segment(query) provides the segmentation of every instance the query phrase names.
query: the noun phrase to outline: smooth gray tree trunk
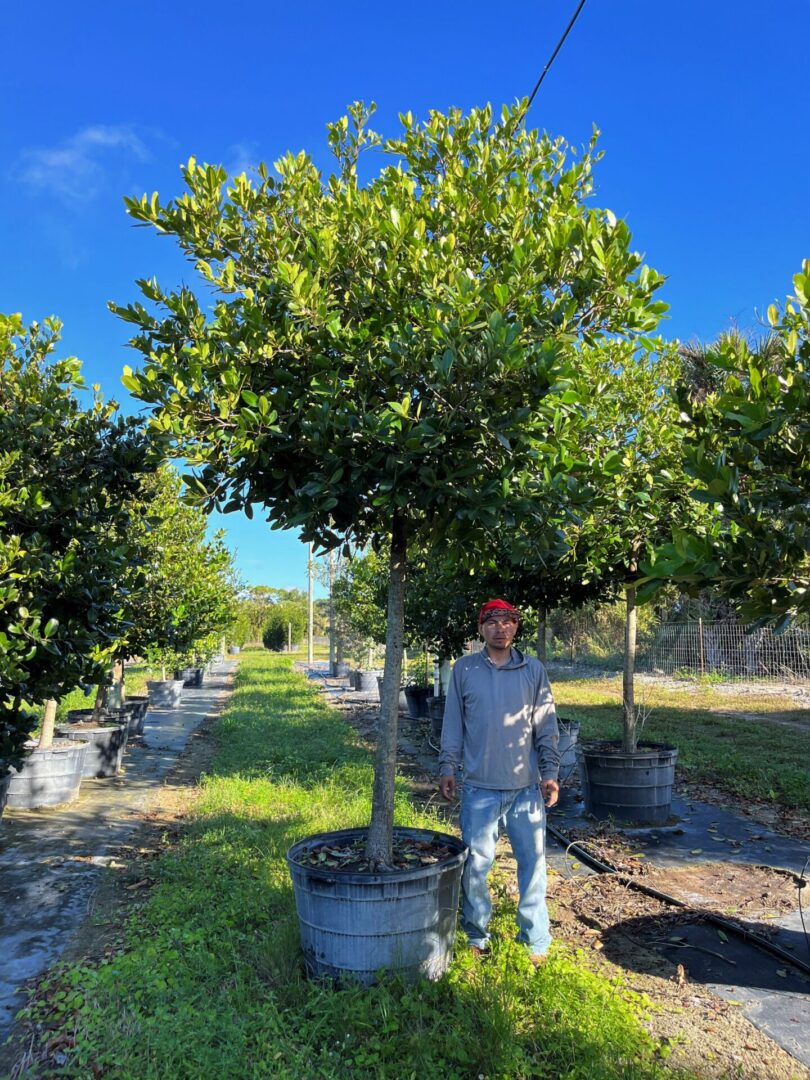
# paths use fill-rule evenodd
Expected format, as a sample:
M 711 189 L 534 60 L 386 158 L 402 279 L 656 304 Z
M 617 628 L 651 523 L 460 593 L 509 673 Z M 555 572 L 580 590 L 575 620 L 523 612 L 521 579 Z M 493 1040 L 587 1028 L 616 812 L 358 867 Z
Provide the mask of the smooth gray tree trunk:
M 57 702 L 54 698 L 46 701 L 38 748 L 44 750 L 49 749 L 52 745 L 54 737 Z
M 399 693 L 404 641 L 404 608 L 407 543 L 405 523 L 396 512 L 392 524 L 389 588 L 388 595 L 385 663 L 377 744 L 375 757 L 372 814 L 368 835 L 367 852 L 370 869 L 377 870 L 391 869 L 395 779 L 396 771 Z

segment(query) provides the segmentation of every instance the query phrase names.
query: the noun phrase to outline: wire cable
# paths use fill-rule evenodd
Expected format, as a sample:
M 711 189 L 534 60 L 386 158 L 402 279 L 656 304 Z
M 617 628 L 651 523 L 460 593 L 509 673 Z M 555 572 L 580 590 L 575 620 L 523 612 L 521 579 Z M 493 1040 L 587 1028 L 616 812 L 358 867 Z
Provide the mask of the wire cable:
M 524 111 L 524 116 L 528 112 L 543 81 L 548 73 L 585 4 L 587 0 L 580 0 L 579 4 L 567 26 L 562 36 L 558 42 L 551 56 L 542 71 L 530 95 Z

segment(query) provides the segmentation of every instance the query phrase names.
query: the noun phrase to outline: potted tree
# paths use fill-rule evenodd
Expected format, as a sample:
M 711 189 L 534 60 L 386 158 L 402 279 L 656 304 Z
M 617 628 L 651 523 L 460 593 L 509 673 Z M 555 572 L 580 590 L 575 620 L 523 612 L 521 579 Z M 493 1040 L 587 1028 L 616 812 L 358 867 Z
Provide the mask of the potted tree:
M 641 562 L 669 535 L 672 524 L 706 519 L 711 510 L 690 501 L 683 466 L 683 436 L 678 422 L 673 390 L 682 369 L 676 349 L 647 340 L 643 351 L 634 353 L 626 344 L 614 343 L 582 352 L 581 371 L 597 390 L 591 400 L 591 411 L 583 416 L 583 440 L 589 452 L 592 501 L 577 530 L 577 557 L 586 574 L 611 582 L 623 591 L 626 608 L 621 740 L 578 748 L 587 811 L 595 816 L 659 825 L 669 819 L 677 747 L 640 741 L 644 717 L 635 702 L 635 672 L 638 582 L 642 577 Z
M 122 626 L 119 591 L 132 554 L 126 538 L 131 524 L 128 501 L 137 488 L 139 472 L 144 469 L 146 444 L 138 422 L 115 417 L 116 406 L 95 398 L 89 409 L 82 408 L 76 392 L 83 387 L 78 359 L 49 360 L 59 340 L 60 324 L 55 320 L 25 328 L 19 316 L 0 316 L 0 620 L 5 628 L 0 643 L 0 734 L 2 741 L 1 774 L 9 775 L 7 805 L 28 808 L 66 801 L 77 793 L 87 747 L 53 739 L 57 700 L 74 687 L 101 679 Z M 31 706 L 45 707 L 38 743 L 26 742 L 38 718 Z
M 313 867 L 312 851 L 353 839 L 341 836 L 313 837 L 290 849 L 289 863 L 302 916 L 302 942 L 309 970 L 369 978 L 381 966 L 439 975 L 449 960 L 463 850 L 454 836 L 424 836 L 442 854 L 416 872 L 397 870 L 395 841 L 410 843 L 393 825 L 394 783 L 408 544 L 466 554 L 486 548 L 506 509 L 530 521 L 539 510 L 524 494 L 524 478 L 547 450 L 556 419 L 572 407 L 569 360 L 575 336 L 650 330 L 661 310 L 651 297 L 661 280 L 629 249 L 629 231 L 610 214 L 588 207 L 593 152 L 568 165 L 563 145 L 524 127 L 525 102 L 493 119 L 491 108 L 431 115 L 423 125 L 405 115 L 401 135 L 385 142 L 368 129 L 369 110 L 357 104 L 328 131 L 337 162 L 335 174 L 325 182 L 305 153 L 282 158 L 275 178 L 262 165 L 256 186 L 242 175 L 226 191 L 224 171 L 190 161 L 184 173 L 190 196 L 178 204 L 145 198 L 128 201 L 131 216 L 175 237 L 220 295 L 211 314 L 189 289 L 175 296 L 146 281 L 140 287 L 158 315 L 139 304 L 113 309 L 140 330 L 133 343 L 144 353 L 143 372 L 125 371 L 125 385 L 154 410 L 156 423 L 191 467 L 202 502 L 229 511 L 261 505 L 275 527 L 299 527 L 303 538 L 329 550 L 346 541 L 390 544 L 385 669 L 370 823 L 354 870 Z M 355 944 L 337 955 L 312 927 L 327 920 L 354 926 Z M 391 160 L 367 185 L 359 182 L 358 156 L 375 146 Z M 412 926 L 392 901 L 407 896 Z M 353 905 L 352 895 L 387 899 Z

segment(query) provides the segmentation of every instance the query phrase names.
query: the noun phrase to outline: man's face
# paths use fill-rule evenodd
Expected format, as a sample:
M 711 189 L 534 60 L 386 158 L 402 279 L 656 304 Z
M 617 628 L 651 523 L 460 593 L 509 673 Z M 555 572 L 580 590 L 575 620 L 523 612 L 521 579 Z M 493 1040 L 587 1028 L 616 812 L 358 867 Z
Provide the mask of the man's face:
M 507 649 L 511 646 L 517 631 L 518 623 L 514 617 L 504 613 L 499 613 L 486 620 L 481 626 L 481 633 L 486 644 L 497 650 Z

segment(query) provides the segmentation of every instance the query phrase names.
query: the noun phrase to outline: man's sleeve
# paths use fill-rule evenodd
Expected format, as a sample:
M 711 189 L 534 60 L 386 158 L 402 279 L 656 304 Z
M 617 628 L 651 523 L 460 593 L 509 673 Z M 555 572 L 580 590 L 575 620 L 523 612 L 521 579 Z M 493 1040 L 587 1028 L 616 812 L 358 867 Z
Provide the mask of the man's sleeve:
M 453 669 L 451 680 L 448 688 L 443 720 L 441 743 L 441 749 L 439 757 L 439 776 L 453 776 L 462 765 L 463 732 L 463 704 L 460 683 L 461 669 L 457 662 Z
M 543 666 L 539 664 L 541 673 L 534 711 L 534 741 L 538 756 L 541 781 L 558 779 L 560 760 L 558 749 L 559 732 L 556 711 L 547 674 Z

